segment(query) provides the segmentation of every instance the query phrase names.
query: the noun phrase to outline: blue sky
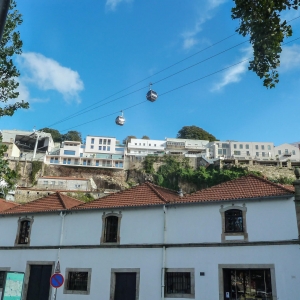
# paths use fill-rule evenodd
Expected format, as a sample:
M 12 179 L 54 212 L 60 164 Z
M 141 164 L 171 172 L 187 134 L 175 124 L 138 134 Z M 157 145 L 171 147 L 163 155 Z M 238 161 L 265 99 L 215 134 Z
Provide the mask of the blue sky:
M 251 49 L 246 39 L 237 34 L 214 46 L 213 44 L 233 34 L 238 22 L 232 20 L 230 12 L 233 2 L 224 0 L 154 0 L 148 1 L 126 0 L 87 0 L 81 1 L 63 0 L 18 0 L 18 8 L 23 16 L 24 22 L 19 28 L 23 42 L 23 55 L 15 59 L 20 72 L 20 98 L 30 102 L 30 109 L 17 112 L 13 117 L 0 118 L 0 129 L 17 129 L 30 130 L 34 128 L 51 127 L 64 133 L 69 130 L 79 130 L 83 136 L 90 135 L 114 136 L 121 140 L 128 135 L 142 136 L 147 135 L 153 139 L 163 139 L 167 137 L 176 137 L 178 130 L 187 125 L 196 125 L 206 130 L 222 140 L 255 141 L 270 141 L 276 144 L 299 141 L 300 81 L 300 40 L 284 45 L 280 70 L 280 82 L 275 89 L 269 90 L 263 87 L 262 82 L 253 72 L 247 70 L 247 61 L 192 83 L 194 81 L 251 57 Z M 149 82 L 153 82 L 153 89 L 160 95 L 155 103 L 144 101 Z M 115 125 L 114 119 L 123 108 L 126 124 L 122 127 Z M 291 23 L 294 31 L 293 37 L 285 41 L 300 37 L 300 18 Z M 291 10 L 283 16 L 288 20 L 300 15 Z M 217 54 L 233 46 L 237 46 L 221 54 Z M 84 110 L 90 106 L 89 111 L 83 115 Z M 75 118 L 69 116 L 79 113 Z

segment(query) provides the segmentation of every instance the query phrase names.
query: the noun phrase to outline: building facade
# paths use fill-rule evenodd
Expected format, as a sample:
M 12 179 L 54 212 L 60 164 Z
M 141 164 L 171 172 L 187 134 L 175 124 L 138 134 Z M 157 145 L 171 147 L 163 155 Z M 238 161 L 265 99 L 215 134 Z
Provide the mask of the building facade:
M 49 286 L 49 279 L 59 259 L 61 272 L 65 278 L 65 284 L 57 290 L 57 299 L 77 299 L 142 300 L 165 299 L 199 299 L 203 300 L 252 299 L 278 300 L 283 299 L 298 299 L 300 294 L 299 229 L 297 223 L 293 191 L 260 178 L 251 175 L 182 197 L 175 192 L 148 183 L 84 204 L 59 193 L 24 205 L 5 210 L 0 213 L 0 272 L 7 270 L 25 272 L 23 300 L 35 300 L 33 291 L 42 290 L 45 294 L 44 299 L 52 299 L 55 291 Z

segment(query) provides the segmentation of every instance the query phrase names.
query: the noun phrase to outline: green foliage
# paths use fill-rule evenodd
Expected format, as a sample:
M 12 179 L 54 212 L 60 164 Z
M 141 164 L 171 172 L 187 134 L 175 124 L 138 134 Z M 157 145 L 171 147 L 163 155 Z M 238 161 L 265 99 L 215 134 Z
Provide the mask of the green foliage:
M 62 140 L 65 141 L 77 141 L 82 143 L 82 140 L 81 133 L 77 131 L 68 131 L 66 134 L 62 135 Z
M 32 169 L 29 177 L 32 184 L 34 185 L 36 182 L 36 175 L 42 168 L 42 164 L 44 164 L 40 161 L 32 161 Z
M 136 136 L 131 135 L 127 136 L 123 141 L 123 144 L 126 145 L 128 144 L 126 143 L 130 143 L 132 138 L 136 139 Z
M 16 9 L 16 4 L 15 0 L 11 0 L 10 9 L 8 13 L 2 39 L 0 45 L 0 102 L 6 103 L 6 104 L 0 106 L 0 117 L 7 116 L 12 116 L 18 108 L 23 108 L 27 109 L 30 105 L 28 103 L 23 101 L 17 102 L 13 101 L 19 97 L 19 92 L 16 91 L 19 85 L 16 79 L 21 75 L 14 64 L 13 57 L 22 53 L 22 48 L 21 50 L 23 44 L 20 38 L 20 33 L 16 30 L 17 26 L 23 23 L 22 16 Z M 7 104 L 8 100 L 10 104 Z
M 217 140 L 216 137 L 209 133 L 203 129 L 194 125 L 190 126 L 185 126 L 181 129 L 178 131 L 177 138 L 186 139 L 193 139 L 215 141 Z
M 144 170 L 147 174 L 154 174 L 154 172 L 153 163 L 157 161 L 157 157 L 155 156 L 150 155 L 146 156 L 143 162 L 143 166 Z
M 263 77 L 263 85 L 269 88 L 273 88 L 279 82 L 277 68 L 280 64 L 280 54 L 282 50 L 281 45 L 285 37 L 288 37 L 292 35 L 292 26 L 287 24 L 286 20 L 282 21 L 281 16 L 282 11 L 289 9 L 298 9 L 299 4 L 299 0 L 261 0 L 257 1 L 249 0 L 235 0 L 235 6 L 232 10 L 232 18 L 240 20 L 239 28 L 235 31 L 244 36 L 250 35 L 250 43 L 252 44 L 254 57 L 250 64 L 249 69 L 255 72 L 262 80 Z
M 12 189 L 15 185 L 17 181 L 18 176 L 16 171 L 10 169 L 9 166 L 8 161 L 3 159 L 4 155 L 4 154 L 7 150 L 7 146 L 1 143 L 2 139 L 0 136 L 0 181 L 4 180 L 6 182 L 7 186 L 3 186 L 3 190 L 4 196 L 7 194 L 8 190 Z M 0 192 L 2 193 L 2 188 Z
M 269 180 L 275 183 L 287 185 L 292 185 L 295 179 L 290 177 L 282 176 L 278 177 L 280 178 L 269 178 Z
M 61 143 L 63 140 L 62 135 L 58 130 L 49 128 L 47 128 L 47 127 L 40 130 L 46 133 L 50 133 L 54 142 L 56 142 Z
M 146 135 L 145 134 L 142 138 L 142 139 L 149 140 L 151 139 Z
M 67 192 L 67 196 L 72 197 L 86 203 L 90 202 L 94 200 L 94 197 L 89 193 L 82 193 L 78 192 L 74 194 L 68 193 Z

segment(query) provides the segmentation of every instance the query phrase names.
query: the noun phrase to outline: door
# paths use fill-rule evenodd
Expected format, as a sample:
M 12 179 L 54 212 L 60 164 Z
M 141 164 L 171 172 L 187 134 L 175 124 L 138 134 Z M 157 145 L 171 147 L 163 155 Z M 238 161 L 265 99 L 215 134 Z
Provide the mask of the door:
M 49 298 L 50 284 L 50 279 L 52 271 L 52 265 L 30 265 L 30 273 L 27 294 L 27 300 L 48 300 Z
M 136 300 L 136 273 L 134 272 L 130 272 L 128 273 L 115 273 L 116 278 L 115 291 L 115 295 L 114 300 Z

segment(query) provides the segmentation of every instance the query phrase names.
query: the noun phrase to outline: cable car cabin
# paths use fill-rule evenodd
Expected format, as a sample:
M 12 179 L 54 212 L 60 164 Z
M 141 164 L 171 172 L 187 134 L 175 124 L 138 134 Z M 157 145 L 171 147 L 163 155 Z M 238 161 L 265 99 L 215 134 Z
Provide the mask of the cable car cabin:
M 158 96 L 158 95 L 155 91 L 151 90 L 149 90 L 146 95 L 147 100 L 151 101 L 152 102 L 156 101 L 156 100 Z
M 115 121 L 116 124 L 122 126 L 123 126 L 125 122 L 125 118 L 122 116 L 118 116 Z

